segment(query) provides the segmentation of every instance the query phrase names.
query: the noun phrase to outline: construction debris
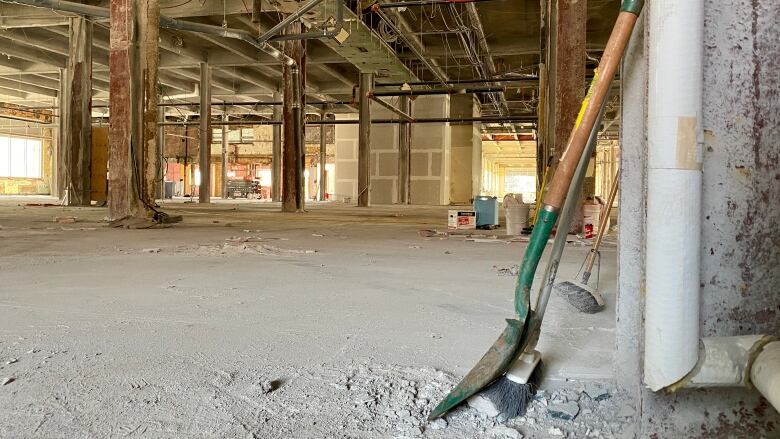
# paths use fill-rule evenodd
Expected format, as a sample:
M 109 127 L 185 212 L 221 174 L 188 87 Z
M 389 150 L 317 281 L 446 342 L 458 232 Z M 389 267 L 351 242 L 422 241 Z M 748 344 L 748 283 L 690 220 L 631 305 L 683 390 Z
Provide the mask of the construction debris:
M 54 218 L 53 222 L 61 224 L 70 224 L 75 223 L 77 222 L 77 218 L 73 216 L 58 216 Z

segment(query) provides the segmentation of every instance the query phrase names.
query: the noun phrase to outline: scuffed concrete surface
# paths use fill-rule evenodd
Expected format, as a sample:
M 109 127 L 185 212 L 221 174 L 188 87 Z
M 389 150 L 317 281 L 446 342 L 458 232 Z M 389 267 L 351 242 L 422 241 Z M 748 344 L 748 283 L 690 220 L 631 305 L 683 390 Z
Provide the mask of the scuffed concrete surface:
M 524 243 L 468 242 L 462 237 L 420 237 L 419 228 L 445 228 L 446 208 L 378 207 L 368 210 L 336 205 L 312 205 L 307 214 L 280 214 L 278 205 L 253 203 L 171 204 L 166 210 L 184 215 L 184 222 L 166 230 L 110 230 L 103 221 L 105 208 L 25 207 L 30 198 L 0 199 L 0 380 L 14 378 L 0 388 L 0 437 L 116 437 L 399 438 L 624 437 L 638 412 L 616 393 L 610 377 L 614 340 L 614 248 L 605 248 L 601 287 L 608 301 L 607 311 L 594 315 L 579 315 L 553 295 L 540 342 L 548 378 L 528 417 L 503 424 L 464 407 L 433 425 L 424 419 L 433 406 L 482 355 L 504 327 L 504 318 L 511 316 L 514 278 L 498 275 L 495 268 L 519 262 Z M 588 249 L 583 246 L 566 247 L 560 278 L 574 276 Z M 547 406 L 576 401 L 581 410 L 574 421 L 553 418 Z M 55 216 L 76 216 L 76 223 L 54 224 Z
M 705 135 L 703 204 L 704 208 L 702 290 L 703 336 L 767 333 L 780 334 L 780 26 L 780 3 L 774 0 L 732 0 L 724 2 L 705 2 L 704 123 Z
M 780 203 L 780 81 L 780 3 L 774 0 L 728 0 L 724 1 L 705 1 L 704 118 L 705 141 L 703 171 L 702 300 L 702 336 L 722 336 L 764 333 L 778 335 L 780 330 Z M 642 419 L 637 435 L 652 438 L 679 437 L 708 438 L 780 437 L 780 415 L 753 390 L 723 389 L 680 390 L 677 394 L 653 393 L 643 388 L 641 371 L 637 366 L 632 388 L 642 389 L 633 402 L 642 407 Z M 620 236 L 620 295 L 619 318 L 630 317 L 617 325 L 618 342 L 631 337 L 641 341 L 641 326 L 636 317 L 642 306 L 636 300 L 643 290 L 642 268 L 625 264 L 627 260 L 640 264 L 637 254 L 643 247 L 642 226 Z M 624 108 L 622 134 L 629 158 L 641 159 L 647 144 L 641 118 L 645 116 L 636 107 L 645 105 L 646 78 L 638 85 L 626 77 L 625 82 L 631 85 Z M 643 179 L 624 175 L 621 198 L 631 200 L 629 214 L 640 212 L 645 200 Z M 624 75 L 644 75 L 647 63 L 644 48 L 640 45 L 632 55 L 635 61 Z M 632 351 L 622 352 L 618 346 L 618 368 L 627 365 L 622 376 L 630 377 Z M 624 295 L 629 295 L 632 301 L 622 302 Z M 633 224 L 623 218 L 621 226 Z M 641 349 L 637 349 L 635 358 L 640 359 Z

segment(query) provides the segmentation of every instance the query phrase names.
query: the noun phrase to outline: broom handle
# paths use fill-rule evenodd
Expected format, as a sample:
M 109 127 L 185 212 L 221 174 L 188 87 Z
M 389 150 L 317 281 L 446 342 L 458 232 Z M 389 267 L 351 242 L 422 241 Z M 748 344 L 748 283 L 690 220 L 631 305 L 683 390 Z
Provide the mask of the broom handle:
M 553 226 L 558 218 L 558 212 L 563 203 L 578 162 L 584 150 L 590 133 L 596 121 L 601 106 L 605 100 L 638 17 L 644 4 L 644 0 L 623 0 L 620 12 L 608 41 L 600 63 L 601 73 L 594 87 L 594 92 L 584 112 L 581 123 L 575 126 L 570 136 L 567 147 L 550 183 L 522 261 L 515 288 L 515 310 L 518 320 L 525 323 L 530 310 L 530 297 L 535 273 L 545 248 Z
M 584 284 L 587 284 L 591 273 L 598 250 L 603 240 L 607 226 L 609 217 L 616 195 L 619 183 L 620 171 L 619 169 L 615 175 L 608 197 L 605 210 L 599 219 L 599 227 L 595 241 L 586 261 L 582 279 Z

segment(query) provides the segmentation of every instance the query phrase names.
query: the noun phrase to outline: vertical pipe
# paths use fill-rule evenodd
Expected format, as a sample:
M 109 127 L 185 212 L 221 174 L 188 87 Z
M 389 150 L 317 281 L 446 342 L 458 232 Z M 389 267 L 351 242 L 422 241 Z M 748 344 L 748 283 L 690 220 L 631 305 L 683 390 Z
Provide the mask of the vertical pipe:
M 363 207 L 369 207 L 370 175 L 370 139 L 371 121 L 370 100 L 367 95 L 373 89 L 374 73 L 360 73 L 359 94 L 359 130 L 358 161 L 358 206 Z
M 223 200 L 228 198 L 227 170 L 228 162 L 227 158 L 228 142 L 228 129 L 227 125 L 222 125 L 221 160 L 221 196 Z M 226 106 L 223 115 L 223 121 L 227 122 L 229 119 Z
M 272 200 L 277 202 L 281 200 L 281 189 L 282 149 L 282 125 L 274 124 L 272 130 Z M 273 110 L 273 120 L 281 120 L 282 116 L 282 106 L 278 105 L 274 105 Z M 278 92 L 273 92 L 273 102 L 281 101 L 281 94 Z
M 200 128 L 199 145 L 200 149 L 199 154 L 200 186 L 199 189 L 199 203 L 210 203 L 210 164 L 211 142 L 211 94 L 210 71 L 208 62 L 200 62 Z
M 654 392 L 668 386 L 683 378 L 697 363 L 699 346 L 701 198 L 702 176 L 701 170 L 702 114 L 703 0 L 656 0 L 650 3 L 648 114 L 648 173 L 647 196 L 646 283 L 644 381 Z
M 401 121 L 399 126 L 398 181 L 398 195 L 397 200 L 399 204 L 409 204 L 410 163 L 411 135 L 411 125 L 406 121 Z M 401 96 L 399 100 L 400 108 L 404 113 L 411 115 L 410 106 L 410 98 L 407 96 Z
M 318 197 L 319 201 L 324 201 L 326 196 L 326 172 L 325 168 L 327 160 L 326 151 L 327 146 L 326 137 L 326 126 L 324 123 L 320 125 L 320 141 L 319 160 L 320 166 L 318 180 L 319 192 Z M 326 118 L 326 112 L 324 107 L 321 112 L 320 118 L 324 122 Z

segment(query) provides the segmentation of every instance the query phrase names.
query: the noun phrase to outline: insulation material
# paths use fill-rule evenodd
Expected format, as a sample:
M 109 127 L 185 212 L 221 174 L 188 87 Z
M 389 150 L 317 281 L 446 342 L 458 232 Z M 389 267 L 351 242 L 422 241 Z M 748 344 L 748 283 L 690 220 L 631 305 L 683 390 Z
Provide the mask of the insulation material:
M 648 175 L 646 267 L 645 350 L 645 382 L 654 392 L 672 384 L 686 376 L 697 363 L 699 350 L 699 295 L 700 225 L 701 197 L 681 188 L 701 188 L 701 173 L 675 169 L 650 169 Z
M 780 340 L 766 344 L 756 358 L 751 369 L 751 380 L 753 384 L 759 391 L 776 409 L 780 411 Z
M 749 335 L 745 336 L 721 337 L 709 337 L 701 339 L 699 360 L 698 364 L 688 377 L 681 383 L 683 387 L 708 387 L 745 386 L 749 384 L 750 367 L 753 360 L 767 343 L 773 341 L 772 337 L 761 335 Z
M 654 392 L 669 386 L 686 376 L 696 365 L 699 353 L 701 206 L 702 175 L 701 170 L 701 148 L 703 137 L 701 120 L 702 102 L 703 0 L 657 0 L 650 3 L 648 111 L 648 154 L 645 335 L 644 381 Z

